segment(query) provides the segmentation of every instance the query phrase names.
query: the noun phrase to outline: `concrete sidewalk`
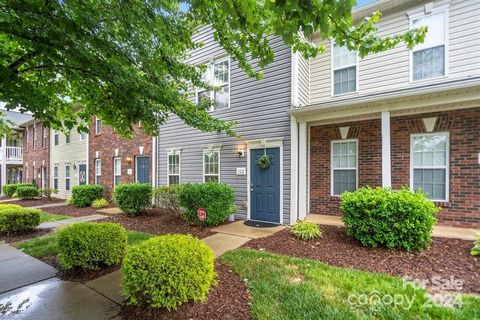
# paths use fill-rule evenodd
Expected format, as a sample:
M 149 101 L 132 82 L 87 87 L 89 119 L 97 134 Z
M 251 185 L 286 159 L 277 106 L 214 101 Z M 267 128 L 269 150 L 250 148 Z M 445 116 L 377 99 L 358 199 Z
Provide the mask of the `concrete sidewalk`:
M 433 231 L 433 236 L 436 237 L 452 238 L 466 240 L 474 240 L 476 233 L 480 231 L 479 229 L 473 229 L 456 227 L 440 225 L 435 225 Z M 344 226 L 343 222 L 341 221 L 341 217 L 337 216 L 324 215 L 314 214 L 308 214 L 305 220 L 319 224 L 327 225 L 340 226 Z
M 36 228 L 38 229 L 55 228 L 62 226 L 80 222 L 84 222 L 91 221 L 100 220 L 106 218 L 107 218 L 107 216 L 98 214 L 94 214 L 92 215 L 86 216 L 67 219 L 54 221 L 52 222 L 45 222 L 41 224 Z

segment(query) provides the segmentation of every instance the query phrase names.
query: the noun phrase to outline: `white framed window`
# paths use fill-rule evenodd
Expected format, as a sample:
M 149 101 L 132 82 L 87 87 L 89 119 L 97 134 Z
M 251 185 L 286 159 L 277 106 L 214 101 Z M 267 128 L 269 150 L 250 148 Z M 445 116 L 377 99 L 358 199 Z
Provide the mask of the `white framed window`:
M 410 53 L 411 77 L 411 81 L 415 81 L 445 76 L 447 74 L 448 46 L 448 5 L 433 9 L 429 14 L 422 13 L 410 16 L 410 24 L 411 28 L 416 28 L 427 25 L 428 29 L 424 42 L 416 46 Z
M 334 196 L 340 196 L 343 192 L 350 191 L 355 191 L 358 187 L 358 139 L 351 139 L 347 140 L 331 141 L 331 194 Z
M 79 135 L 79 140 L 81 141 L 85 141 L 86 139 L 86 133 L 82 132 L 80 132 Z
M 54 131 L 54 145 L 58 145 L 59 143 L 59 133 L 58 131 Z
M 95 184 L 101 184 L 101 159 L 95 159 Z
M 196 94 L 196 102 L 198 103 L 204 100 L 210 100 L 214 102 L 210 110 L 215 110 L 228 109 L 230 106 L 230 61 L 228 57 L 220 59 L 218 59 L 208 66 L 203 77 L 204 81 L 214 86 L 219 87 L 219 90 L 214 91 L 214 90 L 197 89 Z
M 205 182 L 212 181 L 216 182 L 220 182 L 220 150 L 203 150 L 203 181 Z
M 29 145 L 29 128 L 27 127 L 25 131 L 25 149 L 27 152 Z
M 58 170 L 59 170 L 58 165 L 55 165 L 53 168 L 53 189 L 57 189 L 58 191 L 58 179 L 59 175 Z
M 47 128 L 44 126 L 42 126 L 42 147 L 46 147 L 47 145 Z
M 332 81 L 332 95 L 334 96 L 358 91 L 358 57 L 357 52 L 348 50 L 346 46 L 340 46 L 332 41 Z
M 168 158 L 167 167 L 168 165 L 167 171 L 168 169 L 168 185 L 175 185 L 180 184 L 180 161 L 181 159 L 180 154 L 177 150 L 177 152 L 168 152 L 167 156 Z
M 116 157 L 115 159 L 114 157 L 114 186 L 121 184 L 121 159 L 120 157 Z
M 100 119 L 96 117 L 95 120 L 95 134 L 100 134 L 102 130 L 102 123 L 101 119 Z
M 37 127 L 34 123 L 33 128 L 33 149 L 37 148 L 36 147 L 37 137 Z
M 65 143 L 68 144 L 71 142 L 71 131 L 68 131 L 65 135 Z
M 427 134 L 417 134 L 411 135 L 410 184 L 411 188 L 415 191 L 420 189 L 427 194 L 427 198 L 438 201 L 448 201 L 449 195 L 449 133 L 429 133 Z
M 65 190 L 70 190 L 70 166 L 69 164 L 65 166 Z

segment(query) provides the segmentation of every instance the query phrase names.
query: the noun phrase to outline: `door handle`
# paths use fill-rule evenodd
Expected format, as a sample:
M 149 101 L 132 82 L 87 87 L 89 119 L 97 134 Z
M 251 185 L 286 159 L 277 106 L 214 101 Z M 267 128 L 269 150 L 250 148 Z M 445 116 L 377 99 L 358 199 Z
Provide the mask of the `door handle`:
M 250 185 L 250 191 L 254 191 L 254 186 L 252 182 Z

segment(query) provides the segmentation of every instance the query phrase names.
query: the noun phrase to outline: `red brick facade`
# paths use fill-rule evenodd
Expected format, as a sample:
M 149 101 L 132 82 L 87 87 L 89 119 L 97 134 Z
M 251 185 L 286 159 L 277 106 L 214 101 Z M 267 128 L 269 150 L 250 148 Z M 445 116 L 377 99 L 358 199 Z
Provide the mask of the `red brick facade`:
M 94 124 L 90 129 L 88 145 L 89 151 L 89 183 L 94 184 L 96 180 L 95 177 L 95 159 L 101 159 L 101 183 L 105 189 L 105 197 L 110 199 L 114 186 L 114 158 L 121 158 L 121 183 L 130 183 L 136 181 L 136 163 L 137 157 L 148 157 L 149 161 L 149 180 L 151 183 L 152 175 L 152 137 L 146 135 L 141 132 L 140 128 L 135 127 L 135 138 L 130 140 L 124 138 L 113 132 L 112 128 L 102 124 L 100 133 L 96 134 Z M 143 153 L 140 152 L 140 147 L 143 147 Z M 118 148 L 118 154 L 114 153 Z
M 449 201 L 436 203 L 443 208 L 438 215 L 439 221 L 453 225 L 468 226 L 480 226 L 480 166 L 479 162 L 480 142 L 480 108 L 439 113 L 397 117 L 391 117 L 391 132 L 392 188 L 397 189 L 404 185 L 410 185 L 410 134 L 426 133 L 422 118 L 437 116 L 437 121 L 433 132 L 450 132 L 450 166 Z M 358 186 L 380 186 L 382 182 L 381 169 L 381 134 L 380 119 L 364 121 L 311 127 L 310 154 L 310 213 L 340 215 L 339 206 L 339 198 L 331 196 L 331 190 L 330 149 L 332 140 L 341 140 L 339 127 L 350 126 L 348 138 L 358 138 Z
M 25 129 L 23 137 L 23 176 L 24 182 L 31 182 L 35 181 L 39 188 L 46 186 L 48 189 L 49 185 L 49 177 L 50 173 L 49 166 L 49 149 L 50 129 L 46 127 L 44 128 L 43 123 L 37 122 L 27 126 Z M 42 170 L 44 170 L 44 177 L 45 181 L 42 180 Z

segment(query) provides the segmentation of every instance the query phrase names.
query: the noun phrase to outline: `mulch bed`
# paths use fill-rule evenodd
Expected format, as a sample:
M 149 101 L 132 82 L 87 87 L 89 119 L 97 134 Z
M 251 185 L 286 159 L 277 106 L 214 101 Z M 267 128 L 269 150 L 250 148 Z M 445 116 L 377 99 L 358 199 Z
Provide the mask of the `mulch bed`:
M 237 277 L 228 267 L 216 262 L 216 268 L 218 285 L 212 289 L 208 296 L 206 301 L 202 303 L 196 303 L 190 302 L 180 306 L 177 310 L 169 312 L 165 309 L 155 309 L 144 307 L 124 306 L 120 315 L 125 319 L 167 319 L 171 320 L 180 319 L 223 319 L 233 320 L 236 319 L 250 319 L 249 306 L 250 296 L 246 289 L 246 284 Z
M 113 216 L 101 220 L 100 222 L 111 222 L 119 224 L 126 229 L 154 234 L 167 234 L 172 233 L 191 234 L 199 238 L 203 238 L 215 234 L 209 230 L 212 228 L 203 228 L 190 226 L 186 226 L 180 216 L 170 213 L 163 209 L 156 208 L 147 210 L 143 215 L 135 216 L 131 216 L 124 214 L 113 215 Z
M 47 234 L 53 232 L 54 229 L 50 228 L 48 229 L 35 229 L 31 231 L 24 232 L 12 234 L 8 235 L 9 234 L 0 234 L 0 244 L 3 240 L 6 243 L 13 243 L 18 242 L 29 239 L 42 236 Z
M 39 199 L 23 200 L 17 200 L 13 201 L 5 202 L 5 204 L 15 204 L 20 205 L 24 207 L 30 207 L 43 205 L 48 204 L 58 203 L 65 202 L 65 200 L 63 199 L 51 198 L 53 199 L 49 200 L 45 198 L 37 198 Z
M 406 276 L 416 279 L 431 281 L 433 277 L 441 277 L 442 282 L 453 278 L 463 280 L 463 288 L 460 292 L 480 294 L 480 257 L 472 257 L 469 253 L 473 245 L 472 241 L 434 237 L 430 248 L 422 253 L 393 250 L 382 248 L 369 248 L 361 246 L 354 240 L 348 237 L 344 227 L 322 226 L 324 233 L 323 239 L 316 240 L 311 242 L 302 241 L 297 239 L 285 230 L 268 237 L 253 240 L 245 244 L 244 247 L 287 255 L 318 260 L 334 266 L 358 269 L 374 272 L 382 272 L 397 276 Z
M 90 207 L 78 208 L 74 206 L 70 205 L 66 205 L 64 206 L 52 207 L 42 208 L 42 211 L 49 213 L 56 214 L 61 214 L 70 216 L 75 217 L 79 217 L 97 214 L 97 209 Z
M 61 279 L 67 281 L 71 281 L 84 283 L 117 270 L 120 268 L 116 265 L 101 268 L 97 270 L 84 270 L 77 268 L 72 269 L 68 270 L 63 269 L 60 265 L 58 259 L 56 255 L 50 255 L 41 258 L 42 261 L 52 266 L 58 270 L 57 276 Z

